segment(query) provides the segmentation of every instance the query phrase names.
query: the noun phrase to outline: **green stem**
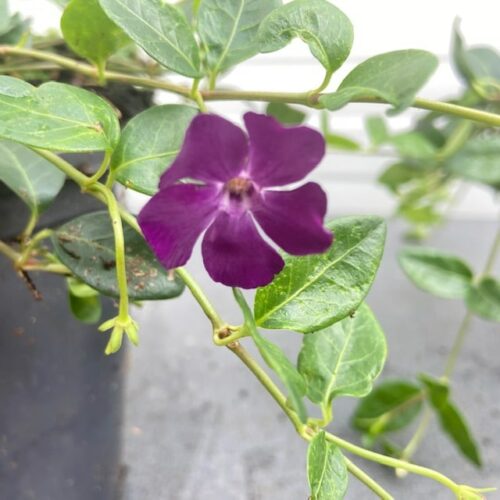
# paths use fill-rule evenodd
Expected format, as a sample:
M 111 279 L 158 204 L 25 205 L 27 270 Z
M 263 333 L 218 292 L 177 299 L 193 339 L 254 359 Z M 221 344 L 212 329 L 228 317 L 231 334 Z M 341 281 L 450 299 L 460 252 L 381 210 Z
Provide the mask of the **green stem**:
M 27 224 L 21 235 L 21 241 L 23 242 L 29 239 L 37 224 L 39 219 L 39 215 L 38 210 L 34 208 L 31 213 Z
M 385 500 L 394 500 L 394 497 L 391 495 L 380 485 L 361 469 L 350 460 L 346 457 L 344 457 L 345 462 L 348 470 L 351 474 L 364 484 L 377 495 L 380 499 Z
M 190 97 L 196 102 L 199 108 L 202 113 L 206 113 L 207 112 L 207 108 L 204 101 L 203 97 L 199 90 L 200 79 L 194 79 L 192 87 L 190 93 Z
M 34 237 L 29 240 L 27 244 L 23 249 L 22 256 L 17 265 L 22 268 L 29 258 L 34 249 L 39 242 L 51 236 L 53 232 L 51 229 L 43 229 L 37 233 Z
M 112 152 L 110 151 L 106 151 L 102 162 L 100 166 L 96 172 L 92 176 L 88 178 L 87 182 L 87 186 L 90 186 L 94 184 L 100 180 L 101 178 L 106 172 L 108 168 L 112 154 Z M 107 186 L 110 187 L 112 186 Z
M 456 365 L 459 356 L 464 344 L 467 335 L 469 331 L 472 320 L 474 315 L 471 311 L 467 311 L 461 323 L 452 347 L 446 361 L 443 377 L 447 380 L 451 377 Z
M 38 265 L 25 265 L 21 268 L 25 271 L 31 271 L 46 272 L 54 274 L 59 274 L 68 276 L 72 275 L 71 271 L 67 267 L 62 264 L 44 264 Z
M 0 239 L 0 253 L 4 255 L 11 260 L 11 261 L 15 263 L 16 262 L 21 258 L 21 254 L 17 252 L 11 247 L 2 241 Z
M 199 304 L 212 325 L 215 332 L 216 331 L 224 327 L 224 323 L 196 281 L 192 277 L 188 271 L 184 268 L 176 268 L 176 272 L 186 285 L 195 299 Z
M 325 433 L 326 439 L 349 452 L 368 460 L 397 469 L 403 469 L 409 472 L 432 479 L 442 484 L 447 487 L 459 497 L 461 487 L 456 483 L 442 474 L 434 470 L 380 454 L 365 449 L 329 433 Z M 290 420 L 301 437 L 308 441 L 312 439 L 317 431 L 303 424 L 295 412 L 288 407 L 287 400 L 285 396 L 267 374 L 242 346 L 239 342 L 235 342 L 227 347 L 246 365 L 277 403 Z
M 236 343 L 228 345 L 228 348 L 246 365 L 276 402 L 287 416 L 293 424 L 297 432 L 303 437 L 309 440 L 311 438 L 304 435 L 304 426 L 295 412 L 290 409 L 287 404 L 287 399 L 285 396 L 268 375 L 260 366 L 257 362 L 239 342 L 234 342 Z
M 415 474 L 432 479 L 447 487 L 458 496 L 461 489 L 459 485 L 447 477 L 443 474 L 431 469 L 414 464 L 381 454 L 365 449 L 329 433 L 325 433 L 326 439 L 347 451 L 364 459 L 397 469 L 402 469 Z
M 310 91 L 310 96 L 315 96 L 319 94 L 324 90 L 326 89 L 330 82 L 333 74 L 333 71 L 329 70 L 325 73 L 325 76 L 322 82 L 319 87 L 311 92 Z
M 294 93 L 284 92 L 209 90 L 200 93 L 204 100 L 227 100 L 273 102 L 300 104 L 315 108 L 322 108 L 318 102 L 320 95 L 311 96 L 310 92 Z M 434 111 L 486 124 L 490 126 L 500 126 L 500 115 L 462 106 L 456 104 L 430 100 L 422 98 L 415 98 L 412 106 L 416 108 Z M 0 47 L 0 55 L 17 55 L 51 62 L 65 68 L 82 74 L 97 80 L 99 75 L 95 67 L 69 58 L 46 52 L 4 45 Z M 193 99 L 190 88 L 165 81 L 144 77 L 139 77 L 112 71 L 105 71 L 106 81 L 115 81 L 148 88 L 163 90 L 177 94 L 187 98 Z M 384 100 L 370 97 L 356 100 L 352 102 L 359 102 L 379 104 L 387 104 Z
M 129 319 L 129 307 L 128 288 L 126 271 L 125 244 L 122 221 L 117 201 L 112 192 L 102 184 L 96 183 L 90 189 L 99 192 L 106 201 L 112 225 L 115 245 L 116 272 L 119 294 L 120 297 L 118 319 L 125 322 Z
M 470 328 L 474 315 L 471 311 L 467 311 L 460 325 L 451 349 L 447 357 L 443 374 L 444 381 L 449 381 L 452 376 Z M 432 417 L 432 412 L 430 408 L 426 408 L 419 424 L 414 434 L 402 452 L 401 459 L 409 461 L 417 450 L 425 436 Z M 500 226 L 497 230 L 493 243 L 489 252 L 483 273 L 477 276 L 475 281 L 478 281 L 482 275 L 487 275 L 492 272 L 496 259 L 500 251 Z
M 426 433 L 432 417 L 432 411 L 430 407 L 426 406 L 424 410 L 424 413 L 416 430 L 414 434 L 401 454 L 400 460 L 409 461 L 418 448 Z M 399 476 L 403 476 L 402 469 L 397 469 L 396 472 Z

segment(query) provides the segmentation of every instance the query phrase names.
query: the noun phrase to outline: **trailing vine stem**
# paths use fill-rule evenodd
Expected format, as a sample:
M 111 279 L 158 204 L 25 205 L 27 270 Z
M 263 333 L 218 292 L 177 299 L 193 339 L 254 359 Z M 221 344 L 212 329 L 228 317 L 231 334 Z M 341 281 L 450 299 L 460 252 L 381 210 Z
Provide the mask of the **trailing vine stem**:
M 367 460 L 391 467 L 397 470 L 399 469 L 431 479 L 438 482 L 452 491 L 459 500 L 467 498 L 481 498 L 477 493 L 481 491 L 492 491 L 488 489 L 481 490 L 458 484 L 443 474 L 431 469 L 371 451 L 356 445 L 328 432 L 324 432 L 326 439 L 344 450 Z M 288 405 L 286 397 L 257 362 L 240 343 L 237 341 L 227 346 L 250 370 L 278 404 L 294 426 L 298 434 L 306 441 L 310 441 L 320 431 L 316 425 L 311 425 L 310 421 L 303 423 L 293 409 Z M 249 307 L 241 291 L 235 288 L 233 292 L 236 300 L 242 311 L 246 323 L 254 321 Z M 377 484 L 380 498 L 393 498 L 379 485 L 372 480 L 369 487 L 373 490 L 373 483 Z M 363 476 L 355 475 L 359 480 Z M 256 328 L 253 323 L 249 328 Z
M 448 382 L 452 377 L 460 354 L 470 329 L 474 314 L 469 309 L 465 314 L 460 324 L 451 349 L 446 359 L 445 367 L 442 376 L 442 380 Z M 426 407 L 415 432 L 402 452 L 401 457 L 402 460 L 410 461 L 412 457 L 419 447 L 425 436 L 432 418 L 432 408 Z M 489 252 L 484 269 L 481 273 L 477 275 L 474 281 L 477 282 L 484 276 L 489 275 L 492 271 L 499 253 L 500 253 L 500 225 L 499 225 Z M 399 475 L 405 475 L 401 471 L 397 471 Z
M 322 108 L 318 101 L 320 94 L 308 92 L 291 93 L 287 92 L 245 91 L 233 90 L 210 90 L 200 91 L 193 94 L 192 89 L 187 86 L 174 84 L 165 80 L 139 76 L 112 71 L 104 71 L 105 81 L 115 81 L 143 87 L 167 91 L 195 101 L 199 105 L 199 96 L 205 101 L 222 101 L 226 100 L 276 102 L 302 105 L 314 108 Z M 99 77 L 98 71 L 94 66 L 66 57 L 41 51 L 14 46 L 0 45 L 0 55 L 19 56 L 50 62 L 64 68 L 84 75 L 98 81 Z M 444 113 L 496 127 L 500 126 L 500 115 L 447 102 L 435 101 L 416 97 L 411 107 Z M 387 104 L 387 102 L 379 98 L 366 97 L 352 102 Z

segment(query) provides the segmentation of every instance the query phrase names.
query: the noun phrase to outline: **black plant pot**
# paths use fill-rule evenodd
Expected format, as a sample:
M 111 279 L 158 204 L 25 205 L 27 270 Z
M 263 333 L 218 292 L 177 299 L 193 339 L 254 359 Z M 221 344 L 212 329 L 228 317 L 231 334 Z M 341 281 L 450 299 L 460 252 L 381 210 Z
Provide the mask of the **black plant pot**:
M 116 500 L 120 497 L 122 408 L 124 360 L 123 351 L 111 357 L 103 355 L 108 335 L 99 334 L 95 326 L 85 326 L 74 319 L 69 311 L 64 280 L 60 277 L 38 274 L 33 278 L 44 299 L 36 302 L 25 284 L 16 274 L 7 260 L 0 255 L 0 500 Z M 79 194 L 78 187 L 68 184 L 44 218 L 45 225 L 55 226 L 79 214 L 98 208 L 92 200 Z M 2 190 L 0 194 L 0 239 L 9 239 L 21 230 L 27 219 L 27 212 L 19 201 Z M 104 307 L 105 318 L 117 314 L 110 299 Z

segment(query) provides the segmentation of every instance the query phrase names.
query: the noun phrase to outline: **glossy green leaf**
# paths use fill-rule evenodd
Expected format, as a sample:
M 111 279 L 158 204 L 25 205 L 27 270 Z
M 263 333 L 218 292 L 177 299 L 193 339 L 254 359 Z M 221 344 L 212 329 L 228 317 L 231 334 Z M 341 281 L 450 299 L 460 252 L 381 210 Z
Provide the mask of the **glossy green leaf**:
M 108 16 L 119 26 L 142 48 L 153 58 L 170 70 L 192 78 L 202 78 L 201 66 L 198 47 L 191 28 L 181 10 L 161 0 L 99 0 L 102 7 Z
M 271 102 L 273 103 L 269 103 L 266 109 L 266 114 L 274 117 L 281 123 L 285 125 L 299 125 L 303 123 L 306 117 L 305 113 L 295 108 L 284 103 Z
M 398 430 L 407 426 L 415 419 L 422 409 L 423 401 L 422 389 L 413 382 L 401 380 L 386 380 L 380 384 L 366 397 L 360 401 L 353 416 L 352 421 L 354 427 L 374 437 L 384 433 Z
M 330 73 L 339 68 L 348 57 L 353 43 L 353 27 L 347 16 L 339 9 L 326 0 L 293 0 L 293 1 L 275 10 L 263 21 L 259 30 L 260 51 L 265 53 L 279 50 L 287 45 L 293 38 L 298 37 L 308 45 L 312 54 L 324 67 Z
M 382 370 L 386 358 L 387 348 L 384 333 L 370 309 L 366 304 L 362 304 L 353 315 L 324 329 L 311 334 L 304 337 L 303 344 L 298 360 L 298 369 L 306 381 L 307 395 L 311 401 L 321 406 L 324 415 L 329 414 L 332 401 L 335 397 L 344 396 L 363 397 L 371 391 L 373 382 Z
M 101 319 L 102 311 L 102 305 L 99 293 L 95 290 L 76 278 L 68 278 L 67 282 L 68 286 L 68 290 L 70 309 L 75 318 L 86 324 L 96 324 Z
M 153 107 L 137 115 L 127 124 L 122 133 L 119 143 L 112 156 L 111 167 L 116 179 L 125 186 L 140 192 L 151 195 L 156 193 L 161 174 L 169 167 L 179 152 L 187 128 L 192 119 L 198 113 L 195 108 L 184 105 L 165 105 Z
M 26 203 L 32 212 L 41 212 L 48 206 L 61 190 L 65 180 L 65 175 L 52 164 L 23 145 L 5 140 L 0 140 L 0 181 L 4 183 Z
M 259 53 L 259 44 L 257 38 L 257 34 L 261 21 L 277 7 L 281 5 L 281 0 L 203 0 L 200 4 L 197 20 L 197 29 L 206 52 L 206 61 L 210 74 L 215 75 Z
M 449 387 L 444 383 L 427 375 L 422 375 L 420 378 L 427 390 L 429 401 L 436 412 L 442 429 L 463 454 L 467 458 L 477 466 L 481 466 L 481 459 L 478 447 L 463 416 L 455 405 L 449 400 Z
M 358 308 L 366 295 L 375 277 L 383 252 L 385 240 L 386 228 L 384 221 L 378 217 L 361 216 L 340 218 L 328 224 L 328 228 L 335 234 L 335 241 L 329 250 L 323 254 L 301 257 L 285 256 L 285 267 L 269 286 L 257 289 L 255 304 L 255 319 L 259 326 L 271 329 L 286 329 L 306 333 L 319 330 L 341 320 Z
M 446 170 L 455 175 L 469 180 L 488 184 L 500 189 L 500 137 L 494 136 L 488 137 L 478 137 L 470 139 L 460 151 L 445 162 L 444 167 Z
M 380 99 L 389 103 L 394 107 L 394 112 L 399 112 L 411 105 L 417 93 L 437 68 L 438 60 L 433 54 L 422 50 L 408 49 L 381 54 L 370 58 L 353 69 L 342 82 L 336 92 L 323 95 L 319 100 L 324 107 L 330 110 L 338 110 L 353 100 Z
M 369 137 L 371 141 L 372 145 L 376 146 L 380 145 L 389 139 L 390 135 L 386 125 L 385 121 L 382 117 L 378 116 L 369 116 L 366 120 L 366 129 Z
M 325 437 L 325 433 L 321 430 L 310 442 L 307 455 L 307 472 L 311 495 L 311 500 L 339 500 L 343 499 L 346 493 L 348 484 L 348 474 L 346 464 L 343 455 L 337 446 L 327 441 Z
M 81 216 L 61 226 L 54 234 L 52 238 L 55 251 L 61 262 L 65 265 L 82 281 L 103 294 L 118 297 L 119 293 L 116 278 L 116 270 L 113 229 L 107 212 L 96 212 Z M 171 279 L 166 271 L 155 258 L 148 246 L 142 237 L 128 225 L 124 225 L 124 233 L 126 249 L 126 265 L 129 297 L 133 300 L 151 300 L 164 299 L 176 297 L 182 293 L 184 287 L 182 282 L 179 278 Z
M 477 315 L 482 318 L 491 321 L 500 322 L 500 281 L 491 277 L 484 277 L 478 284 L 471 287 L 469 289 L 466 296 L 466 304 L 469 310 L 473 311 Z
M 91 92 L 69 85 L 56 82 L 48 82 L 36 88 L 20 80 L 0 76 L 0 137 L 40 148 L 68 152 L 112 150 L 118 141 L 120 132 L 119 123 L 115 112 L 107 102 Z
M 416 247 L 408 247 L 400 252 L 399 257 L 399 263 L 406 274 L 415 285 L 423 290 L 439 297 L 453 299 L 464 298 L 470 286 L 474 274 L 466 263 L 453 255 L 432 248 Z
M 61 21 L 61 30 L 68 45 L 74 52 L 93 63 L 103 71 L 107 59 L 130 41 L 129 37 L 105 14 L 100 5 L 98 0 L 72 0 L 65 9 Z

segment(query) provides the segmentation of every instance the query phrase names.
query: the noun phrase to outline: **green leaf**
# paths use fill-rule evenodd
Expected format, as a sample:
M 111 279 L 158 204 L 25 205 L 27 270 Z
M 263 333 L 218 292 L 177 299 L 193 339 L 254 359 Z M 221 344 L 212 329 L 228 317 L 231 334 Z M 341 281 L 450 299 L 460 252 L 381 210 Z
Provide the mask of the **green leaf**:
M 414 247 L 408 247 L 401 251 L 399 255 L 399 262 L 402 268 L 410 280 L 418 287 L 425 291 L 442 298 L 455 299 L 464 298 L 469 288 L 473 278 L 473 273 L 466 263 L 453 255 L 432 248 Z
M 483 91 L 494 99 L 497 99 L 500 94 L 500 54 L 493 47 L 485 46 L 479 46 L 467 48 L 459 29 L 459 23 L 455 21 L 454 28 L 452 49 L 453 61 L 457 70 L 464 80 L 476 90 Z
M 470 139 L 460 151 L 445 162 L 444 168 L 451 173 L 457 176 L 473 181 L 484 183 L 500 189 L 500 137 L 492 136 L 488 137 L 478 137 Z
M 342 82 L 336 92 L 323 95 L 318 101 L 329 110 L 338 110 L 353 100 L 374 99 L 381 99 L 393 105 L 395 112 L 400 112 L 412 104 L 416 94 L 437 68 L 438 60 L 433 54 L 422 50 L 409 49 L 385 53 L 369 58 L 352 70 Z
M 325 433 L 321 430 L 310 442 L 307 455 L 307 470 L 308 480 L 311 492 L 311 500 L 339 500 L 343 499 L 347 491 L 348 479 L 348 474 L 346 464 L 343 456 L 339 448 L 332 443 L 326 442 Z
M 482 318 L 491 321 L 500 322 L 500 281 L 491 277 L 485 277 L 476 285 L 469 288 L 466 297 L 466 304 L 469 310 L 473 311 L 477 315 Z
M 334 149 L 346 151 L 359 151 L 362 147 L 357 142 L 353 140 L 348 137 L 336 134 L 330 132 L 324 135 L 327 145 Z
M 354 427 L 374 437 L 389 432 L 399 430 L 407 426 L 415 419 L 422 409 L 423 401 L 422 389 L 412 382 L 401 380 L 386 380 L 380 384 L 366 397 L 360 401 L 353 416 L 352 421 Z
M 9 30 L 10 18 L 10 12 L 8 2 L 7 0 L 0 0 L 0 35 L 4 34 L 5 32 Z
M 70 309 L 75 318 L 86 324 L 94 324 L 100 321 L 102 313 L 102 306 L 99 293 L 95 290 L 76 278 L 68 278 L 67 280 Z
M 259 53 L 259 45 L 257 39 L 257 34 L 261 21 L 277 7 L 281 5 L 281 0 L 203 0 L 199 6 L 197 27 L 201 40 L 206 52 L 206 62 L 211 74 L 215 75 Z
M 359 144 L 348 137 L 335 134 L 331 132 L 328 118 L 328 114 L 324 109 L 320 116 L 321 128 L 325 141 L 327 145 L 333 148 L 341 150 L 354 151 L 358 151 L 362 148 Z
M 73 51 L 96 65 L 102 71 L 108 58 L 129 42 L 129 38 L 103 11 L 98 0 L 72 0 L 65 9 L 61 21 L 61 28 L 64 38 L 68 45 Z
M 413 131 L 392 136 L 389 141 L 403 158 L 418 160 L 430 160 L 436 155 L 437 149 L 430 140 L 421 133 Z
M 181 10 L 161 0 L 99 0 L 102 7 L 108 16 L 119 26 L 142 48 L 153 58 L 168 69 L 191 78 L 202 78 L 202 74 L 198 47 L 191 28 Z
M 293 0 L 293 1 L 275 10 L 262 22 L 258 35 L 260 43 L 260 51 L 265 53 L 279 50 L 287 45 L 293 38 L 298 37 L 309 46 L 311 53 L 323 65 L 327 72 L 332 73 L 340 67 L 349 55 L 353 41 L 353 27 L 347 16 L 339 9 L 326 0 Z
M 0 77 L 0 137 L 36 147 L 67 152 L 76 152 L 112 150 L 118 141 L 120 132 L 119 124 L 116 114 L 107 102 L 91 92 L 69 85 L 56 82 L 48 82 L 36 88 L 20 80 L 7 77 Z
M 116 278 L 116 268 L 113 231 L 111 222 L 107 212 L 95 212 L 78 217 L 60 227 L 54 234 L 52 238 L 55 251 L 61 262 L 65 265 L 82 281 L 103 294 L 118 297 L 119 293 Z M 129 297 L 133 300 L 153 300 L 173 298 L 181 294 L 184 288 L 181 280 L 177 278 L 171 279 L 166 271 L 158 262 L 142 237 L 128 225 L 124 225 L 124 233 L 126 249 L 126 265 Z
M 449 389 L 448 385 L 428 375 L 421 375 L 420 378 L 427 390 L 429 401 L 436 412 L 442 429 L 463 454 L 467 458 L 477 466 L 481 467 L 481 459 L 477 445 L 463 416 L 458 409 L 449 399 Z
M 272 116 L 276 119 L 283 124 L 288 125 L 299 125 L 303 123 L 306 117 L 305 113 L 293 107 L 283 103 L 272 102 L 268 104 L 266 110 L 266 114 Z
M 371 391 L 373 382 L 379 375 L 386 359 L 387 349 L 384 333 L 370 309 L 366 304 L 362 304 L 352 317 L 348 317 L 323 330 L 318 331 L 304 337 L 303 344 L 298 360 L 298 369 L 306 381 L 307 395 L 311 401 L 321 406 L 324 415 L 329 414 L 332 401 L 335 397 L 344 396 L 363 397 Z
M 425 175 L 425 171 L 410 164 L 402 163 L 397 163 L 392 165 L 385 170 L 378 179 L 379 182 L 384 185 L 390 190 L 395 193 L 399 191 L 402 185 L 406 184 Z
M 378 217 L 361 216 L 341 218 L 329 223 L 328 228 L 335 234 L 335 242 L 326 253 L 301 257 L 285 256 L 285 267 L 270 285 L 257 290 L 255 302 L 255 319 L 259 326 L 271 329 L 286 329 L 306 333 L 317 331 L 343 319 L 358 307 L 368 292 L 379 266 L 384 247 L 386 228 L 384 221 Z
M 32 212 L 40 213 L 48 206 L 61 190 L 65 180 L 65 175 L 52 164 L 26 147 L 10 141 L 0 140 L 0 179 L 26 203 Z
M 9 45 L 15 45 L 19 43 L 24 34 L 29 32 L 30 24 L 30 20 L 22 18 L 19 14 L 15 13 L 10 19 L 6 31 L 2 32 L 0 36 L 0 44 Z
M 366 129 L 371 141 L 372 145 L 378 146 L 385 142 L 389 139 L 390 135 L 386 125 L 385 121 L 382 117 L 378 116 L 369 116 L 366 120 Z
M 137 115 L 127 124 L 122 133 L 120 141 L 112 156 L 111 167 L 117 181 L 130 188 L 149 195 L 155 194 L 157 190 L 160 176 L 170 165 L 178 154 L 183 141 L 187 127 L 197 112 L 195 108 L 184 105 L 165 105 L 153 107 Z

